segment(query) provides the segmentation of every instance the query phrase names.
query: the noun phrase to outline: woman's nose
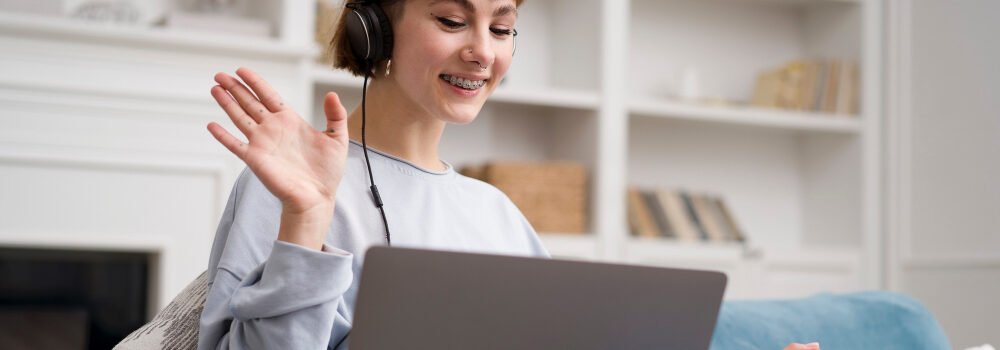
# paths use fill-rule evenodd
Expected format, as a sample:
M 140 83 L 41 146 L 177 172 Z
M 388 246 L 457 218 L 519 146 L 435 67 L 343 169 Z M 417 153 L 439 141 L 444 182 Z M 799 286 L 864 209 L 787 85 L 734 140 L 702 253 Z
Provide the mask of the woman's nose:
M 485 29 L 485 34 L 481 33 L 476 33 L 464 52 L 464 60 L 474 63 L 478 65 L 477 70 L 483 70 L 493 64 L 495 57 L 493 46 L 492 39 L 489 33 L 489 29 Z

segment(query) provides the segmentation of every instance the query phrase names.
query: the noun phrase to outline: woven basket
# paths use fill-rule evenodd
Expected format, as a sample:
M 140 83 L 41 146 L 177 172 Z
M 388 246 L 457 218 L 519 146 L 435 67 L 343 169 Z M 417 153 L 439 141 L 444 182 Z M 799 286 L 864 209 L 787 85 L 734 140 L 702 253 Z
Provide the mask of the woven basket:
M 586 233 L 589 219 L 587 212 L 587 175 L 585 167 L 581 164 L 567 161 L 547 162 L 507 161 L 495 161 L 480 167 L 466 167 L 461 171 L 464 175 L 482 180 L 493 185 L 505 193 L 522 212 L 538 233 Z

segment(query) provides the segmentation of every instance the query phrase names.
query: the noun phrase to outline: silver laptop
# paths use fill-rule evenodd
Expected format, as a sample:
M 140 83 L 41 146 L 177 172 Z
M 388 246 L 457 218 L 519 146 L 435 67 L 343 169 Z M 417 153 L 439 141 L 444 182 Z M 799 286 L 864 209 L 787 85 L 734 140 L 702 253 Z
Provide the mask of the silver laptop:
M 444 349 L 708 349 L 727 280 L 724 274 L 716 272 L 603 263 L 378 246 L 367 250 L 360 281 L 352 330 L 347 341 L 351 350 Z

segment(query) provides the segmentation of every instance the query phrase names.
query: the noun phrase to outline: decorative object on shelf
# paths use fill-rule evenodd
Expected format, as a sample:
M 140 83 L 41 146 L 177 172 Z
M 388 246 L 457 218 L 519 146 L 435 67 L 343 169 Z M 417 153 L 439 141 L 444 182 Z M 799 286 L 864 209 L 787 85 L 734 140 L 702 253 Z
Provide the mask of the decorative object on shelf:
M 333 66 L 335 62 L 333 53 L 330 49 L 330 43 L 335 33 L 336 24 L 341 15 L 342 8 L 340 1 L 330 0 L 316 0 L 316 14 L 314 39 L 317 45 L 321 48 L 322 53 L 317 62 L 327 66 Z
M 99 23 L 121 24 L 145 26 L 151 26 L 162 21 L 166 11 L 165 4 L 166 0 L 43 0 L 41 1 L 25 1 L 24 3 L 38 4 L 37 7 L 47 7 L 46 12 L 51 12 L 54 7 L 58 7 L 57 13 L 44 13 L 74 18 Z M 42 10 L 41 8 L 35 10 Z
M 494 161 L 481 166 L 467 166 L 459 170 L 462 174 L 491 184 L 505 193 L 522 212 L 538 233 L 585 233 L 589 219 L 587 212 L 587 171 L 581 163 L 566 161 L 534 162 L 526 161 Z
M 89 21 L 103 23 L 115 23 L 134 24 L 139 22 L 141 15 L 140 11 L 132 1 L 122 0 L 117 1 L 88 1 L 78 5 L 74 9 L 71 13 L 71 18 L 83 19 Z
M 237 17 L 244 14 L 247 4 L 247 0 L 193 0 L 194 10 L 203 13 L 221 14 L 221 15 Z
M 835 60 L 803 59 L 789 62 L 779 69 L 759 73 L 754 92 L 752 104 L 758 106 L 785 109 L 843 114 L 858 114 L 858 90 L 859 78 L 858 67 L 855 62 L 843 60 Z
M 248 17 L 245 10 L 246 6 L 246 0 L 190 0 L 188 5 L 178 7 L 167 16 L 163 24 L 168 30 L 201 33 L 214 33 L 265 38 L 272 36 L 272 25 L 266 20 Z
M 632 185 L 627 192 L 627 209 L 629 226 L 632 235 L 642 237 L 660 237 L 690 242 L 697 241 L 726 242 L 731 241 L 746 243 L 745 236 L 721 197 L 702 193 L 696 193 L 680 190 L 661 189 L 651 190 L 642 190 Z
M 687 104 L 711 106 L 728 106 L 745 105 L 747 102 L 731 100 L 723 97 L 705 94 L 702 90 L 703 73 L 699 67 L 695 65 L 685 65 L 677 70 L 676 76 L 666 98 L 682 103 Z
M 676 93 L 677 97 L 682 100 L 695 100 L 702 97 L 701 86 L 701 78 L 699 70 L 696 66 L 685 66 L 679 70 L 677 82 Z

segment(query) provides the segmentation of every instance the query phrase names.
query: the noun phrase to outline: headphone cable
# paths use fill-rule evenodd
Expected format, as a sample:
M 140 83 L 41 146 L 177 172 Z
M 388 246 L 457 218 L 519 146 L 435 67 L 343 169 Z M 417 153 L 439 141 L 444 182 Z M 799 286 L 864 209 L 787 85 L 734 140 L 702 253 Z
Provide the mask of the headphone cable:
M 365 137 L 366 113 L 366 94 L 368 81 L 370 74 L 365 74 L 364 79 L 362 93 L 362 143 L 371 186 L 370 187 L 373 199 L 380 212 L 386 232 L 385 236 L 387 244 L 387 246 L 391 246 L 391 242 L 390 233 L 381 198 L 376 185 L 375 185 L 368 155 L 368 150 Z

